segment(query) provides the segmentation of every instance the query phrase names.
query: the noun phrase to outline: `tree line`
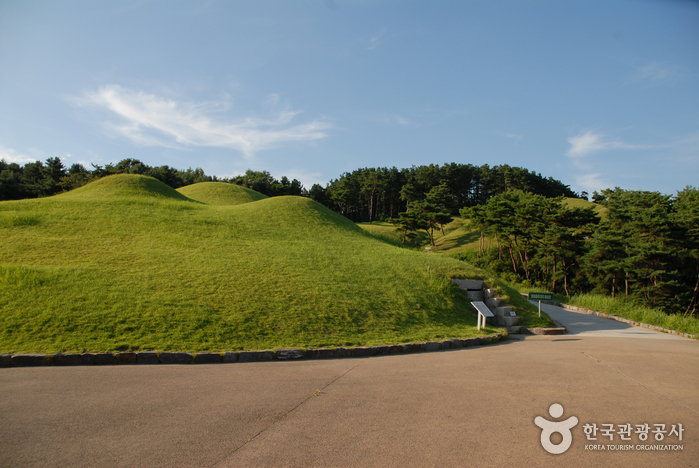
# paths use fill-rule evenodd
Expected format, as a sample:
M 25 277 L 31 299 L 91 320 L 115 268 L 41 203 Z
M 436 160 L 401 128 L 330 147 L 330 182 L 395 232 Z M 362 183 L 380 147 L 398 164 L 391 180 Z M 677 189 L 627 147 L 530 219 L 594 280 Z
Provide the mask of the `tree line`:
M 0 200 L 44 197 L 71 190 L 108 175 L 127 173 L 149 175 L 176 189 L 197 182 L 218 181 L 241 185 L 269 196 L 292 195 L 307 196 L 342 214 L 355 222 L 395 219 L 402 212 L 407 212 L 409 203 L 426 199 L 429 192 L 439 186 L 445 196 L 440 199 L 451 214 L 457 214 L 460 207 L 482 204 L 495 195 L 511 189 L 519 189 L 550 197 L 558 196 L 575 197 L 579 196 L 561 182 L 523 168 L 504 165 L 496 166 L 463 164 L 425 165 L 403 169 L 391 168 L 365 168 L 342 174 L 338 179 L 332 180 L 324 187 L 316 183 L 309 191 L 296 179 L 291 180 L 285 176 L 278 180 L 268 172 L 248 170 L 245 174 L 224 178 L 207 175 L 202 168 L 179 170 L 167 165 L 152 167 L 137 159 L 123 159 L 116 164 L 94 165 L 89 169 L 78 163 L 66 168 L 59 157 L 51 157 L 44 162 L 38 161 L 21 165 L 0 160 Z
M 569 197 L 579 197 L 568 186 L 559 181 L 524 168 L 503 165 L 493 166 L 450 163 L 441 166 L 432 164 L 402 169 L 393 168 L 365 168 L 342 174 L 324 187 L 316 184 L 309 191 L 310 197 L 356 222 L 368 222 L 395 219 L 402 213 L 408 212 L 410 203 L 426 199 L 431 190 L 441 186 L 447 193 L 445 208 L 455 215 L 461 207 L 484 204 L 495 195 L 513 189 L 518 189 L 548 197 L 562 196 Z
M 175 169 L 167 165 L 152 167 L 136 159 L 125 159 L 116 164 L 109 164 L 105 166 L 93 165 L 91 169 L 87 169 L 81 164 L 73 164 L 67 169 L 58 157 L 51 157 L 44 162 L 38 161 L 21 165 L 0 160 L 0 200 L 11 200 L 44 197 L 75 189 L 99 178 L 115 174 L 140 174 L 153 177 L 175 189 L 200 182 L 220 181 L 244 186 L 269 196 L 292 195 L 309 195 L 297 179 L 290 180 L 285 176 L 278 180 L 265 171 L 255 171 L 249 170 L 244 174 L 229 178 L 222 178 L 206 175 L 202 168 L 182 170 Z
M 548 198 L 519 190 L 512 190 L 492 197 L 486 204 L 462 209 L 460 214 L 481 231 L 479 250 L 468 259 L 474 263 L 561 294 L 589 292 L 635 297 L 650 305 L 670 313 L 683 312 L 685 316 L 696 314 L 699 289 L 699 189 L 688 187 L 673 197 L 656 192 L 609 189 L 593 194 L 594 200 L 607 209 L 600 217 L 593 208 L 570 208 L 562 198 Z

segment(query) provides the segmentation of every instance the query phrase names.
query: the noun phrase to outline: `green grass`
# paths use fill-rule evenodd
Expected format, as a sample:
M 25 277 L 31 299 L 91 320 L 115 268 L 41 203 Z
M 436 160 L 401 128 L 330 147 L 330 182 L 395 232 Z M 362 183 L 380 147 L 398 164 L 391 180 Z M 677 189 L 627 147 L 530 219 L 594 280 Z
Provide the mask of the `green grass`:
M 381 221 L 375 221 L 373 222 L 366 222 L 356 223 L 358 227 L 375 237 L 393 245 L 422 250 L 422 245 L 427 245 L 428 239 L 427 233 L 424 231 L 418 231 L 417 235 L 413 241 L 409 241 L 404 244 L 402 242 L 402 234 L 396 230 L 396 226 L 390 223 Z
M 478 249 L 478 240 L 481 232 L 470 229 L 468 220 L 464 220 L 460 217 L 454 217 L 453 221 L 444 227 L 445 235 L 442 235 L 441 230 L 434 230 L 435 245 L 430 249 L 434 252 L 451 253 L 460 253 L 466 250 Z M 401 242 L 401 233 L 396 231 L 396 227 L 392 224 L 384 222 L 357 223 L 358 226 L 377 237 L 395 244 Z M 405 246 L 423 250 L 425 246 L 429 246 L 429 240 L 426 232 L 423 230 L 417 232 L 417 236 L 413 242 L 406 243 Z
M 483 277 L 483 273 L 457 260 L 395 247 L 371 237 L 353 223 L 309 199 L 300 197 L 274 197 L 237 205 L 214 205 L 192 200 L 156 180 L 135 174 L 106 177 L 73 191 L 50 198 L 0 202 L 0 353 L 141 350 L 211 351 L 384 344 L 484 335 L 495 330 L 475 331 L 476 317 L 465 296 L 449 281 L 449 277 Z
M 435 242 L 436 246 L 435 251 L 451 254 L 456 254 L 464 252 L 468 250 L 478 250 L 480 231 L 471 228 L 469 219 L 464 220 L 460 217 L 454 217 L 454 220 L 445 227 L 445 235 L 441 236 L 441 232 L 435 236 Z
M 639 322 L 654 325 L 681 332 L 699 335 L 699 318 L 689 317 L 685 317 L 681 314 L 674 314 L 668 315 L 661 311 L 646 307 L 622 296 L 615 298 L 607 296 L 592 294 L 579 294 L 571 297 L 567 302 L 572 305 L 596 311 L 615 315 Z
M 244 187 L 233 184 L 221 182 L 204 182 L 191 185 L 177 189 L 177 192 L 191 199 L 211 205 L 236 205 L 248 203 L 267 198 L 267 196 Z
M 604 218 L 607 210 L 605 206 L 593 203 L 583 199 L 573 198 L 566 198 L 565 201 L 569 207 L 574 208 L 585 208 L 594 207 L 595 212 L 601 217 Z

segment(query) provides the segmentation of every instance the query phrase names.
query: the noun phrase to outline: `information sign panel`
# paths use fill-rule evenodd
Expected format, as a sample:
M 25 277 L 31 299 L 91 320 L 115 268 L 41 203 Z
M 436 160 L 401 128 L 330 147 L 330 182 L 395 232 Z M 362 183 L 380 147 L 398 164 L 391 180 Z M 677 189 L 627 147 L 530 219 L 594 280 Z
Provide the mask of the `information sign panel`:
M 530 300 L 553 300 L 553 294 L 551 293 L 544 293 L 530 292 L 528 296 L 529 301 Z

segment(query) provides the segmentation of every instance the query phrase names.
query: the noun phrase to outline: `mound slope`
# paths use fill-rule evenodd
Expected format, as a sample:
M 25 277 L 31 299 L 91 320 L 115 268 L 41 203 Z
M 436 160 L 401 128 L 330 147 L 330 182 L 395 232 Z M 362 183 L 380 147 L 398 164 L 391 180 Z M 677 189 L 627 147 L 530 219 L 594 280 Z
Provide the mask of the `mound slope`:
M 306 197 L 278 197 L 222 208 L 167 196 L 153 196 L 153 190 L 134 195 L 133 183 L 125 189 L 87 187 L 80 197 L 57 196 L 49 199 L 0 202 L 0 211 L 10 216 L 29 216 L 36 222 L 0 224 L 0 340 L 0 353 L 79 351 L 110 351 L 128 349 L 211 351 L 319 346 L 369 345 L 477 335 L 475 317 L 465 298 L 453 287 L 448 277 L 473 277 L 479 273 L 453 259 L 397 248 L 367 235 L 353 223 Z M 107 204 L 100 192 L 132 195 L 112 197 Z M 130 178 L 147 187 L 160 187 L 149 180 Z
M 181 194 L 191 199 L 211 205 L 238 205 L 268 198 L 265 195 L 247 188 L 233 184 L 221 182 L 202 182 L 179 188 L 177 191 Z
M 62 198 L 93 200 L 108 200 L 127 197 L 170 199 L 184 201 L 189 199 L 164 183 L 152 177 L 135 174 L 117 174 L 101 178 L 84 186 L 63 194 L 56 196 Z

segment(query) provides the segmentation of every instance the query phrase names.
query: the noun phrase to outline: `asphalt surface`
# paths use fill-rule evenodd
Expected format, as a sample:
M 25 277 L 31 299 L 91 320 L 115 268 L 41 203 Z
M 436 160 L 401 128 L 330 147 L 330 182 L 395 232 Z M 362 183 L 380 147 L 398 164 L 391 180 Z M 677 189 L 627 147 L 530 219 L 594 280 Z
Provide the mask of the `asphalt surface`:
M 352 359 L 201 365 L 18 368 L 0 369 L 0 466 L 247 467 L 313 466 L 326 467 L 547 466 L 699 466 L 699 342 L 544 305 L 545 310 L 571 330 L 568 335 L 519 337 L 496 345 L 441 352 Z M 579 422 L 572 430 L 572 446 L 559 456 L 547 453 L 540 442 L 541 429 L 533 423 L 537 415 L 555 422 L 575 416 Z M 620 440 L 618 425 L 667 425 L 663 441 L 655 441 L 652 431 L 645 442 L 633 431 L 628 442 Z M 613 441 L 598 431 L 596 441 L 587 441 L 582 426 L 614 424 Z M 682 446 L 682 450 L 647 451 L 639 449 L 649 445 Z M 557 420 L 547 413 L 553 402 L 562 405 L 565 413 Z M 682 440 L 668 432 L 681 423 L 683 428 Z M 633 450 L 611 450 L 606 448 L 632 445 Z M 605 446 L 605 450 L 590 450 L 591 445 Z M 557 444 L 561 437 L 554 433 L 551 442 Z
M 662 333 L 649 329 L 634 326 L 620 322 L 595 316 L 571 311 L 558 307 L 546 304 L 542 304 L 542 311 L 546 312 L 552 319 L 565 325 L 568 330 L 566 334 L 587 337 L 611 337 L 684 340 L 685 338 L 666 333 Z M 533 305 L 538 306 L 538 302 L 534 301 L 530 301 Z

